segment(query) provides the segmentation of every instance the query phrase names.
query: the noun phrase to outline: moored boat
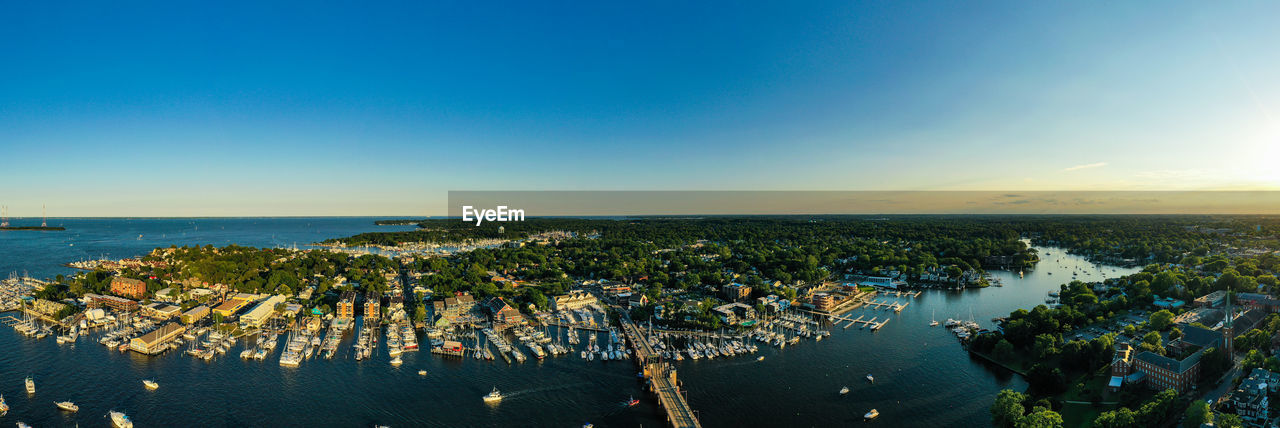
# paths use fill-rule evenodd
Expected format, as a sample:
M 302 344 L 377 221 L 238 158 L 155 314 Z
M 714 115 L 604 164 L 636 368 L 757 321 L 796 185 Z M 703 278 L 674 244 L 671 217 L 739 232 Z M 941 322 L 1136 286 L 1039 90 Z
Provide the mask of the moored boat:
M 30 376 L 25 379 L 25 384 L 26 390 L 28 394 L 34 394 L 35 392 L 35 385 L 33 380 Z
M 72 402 L 68 401 L 64 401 L 62 402 L 55 402 L 55 405 L 60 409 L 72 412 L 77 412 L 79 407 Z
M 841 388 L 839 392 L 840 395 L 845 395 L 849 393 L 850 391 L 850 389 L 846 386 L 845 386 Z
M 158 388 L 160 386 L 155 381 L 148 379 L 142 381 L 145 387 L 149 390 L 154 390 Z
M 867 420 L 871 420 L 876 418 L 880 415 L 879 414 L 878 410 L 874 409 L 871 409 L 870 411 L 865 414 L 864 415 L 864 419 Z

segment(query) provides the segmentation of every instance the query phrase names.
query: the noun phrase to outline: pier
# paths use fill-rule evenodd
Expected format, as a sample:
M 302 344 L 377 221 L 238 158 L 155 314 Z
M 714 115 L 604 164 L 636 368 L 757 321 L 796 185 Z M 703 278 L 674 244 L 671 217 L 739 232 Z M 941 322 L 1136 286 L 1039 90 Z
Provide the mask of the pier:
M 879 301 L 870 301 L 865 303 L 866 306 L 870 306 L 875 307 L 878 309 L 891 309 L 896 312 L 900 312 L 911 302 L 901 302 Z
M 624 333 L 628 340 L 634 346 L 636 362 L 642 366 L 644 375 L 651 381 L 650 388 L 658 397 L 659 404 L 667 414 L 667 419 L 675 428 L 700 428 L 701 424 L 685 399 L 680 393 L 679 386 L 677 382 L 675 370 L 666 363 L 662 362 L 660 354 L 654 351 L 637 326 L 628 319 L 621 320 Z

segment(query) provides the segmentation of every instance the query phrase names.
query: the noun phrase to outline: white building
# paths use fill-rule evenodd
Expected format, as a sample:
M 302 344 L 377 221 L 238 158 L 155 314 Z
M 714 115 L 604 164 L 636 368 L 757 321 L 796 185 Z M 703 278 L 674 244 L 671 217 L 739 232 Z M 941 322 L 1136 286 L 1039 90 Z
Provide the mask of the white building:
M 259 303 L 246 314 L 240 317 L 240 323 L 245 326 L 254 327 L 260 326 L 266 321 L 275 315 L 275 309 L 276 305 L 281 304 L 285 302 L 285 297 L 280 295 L 274 295 Z

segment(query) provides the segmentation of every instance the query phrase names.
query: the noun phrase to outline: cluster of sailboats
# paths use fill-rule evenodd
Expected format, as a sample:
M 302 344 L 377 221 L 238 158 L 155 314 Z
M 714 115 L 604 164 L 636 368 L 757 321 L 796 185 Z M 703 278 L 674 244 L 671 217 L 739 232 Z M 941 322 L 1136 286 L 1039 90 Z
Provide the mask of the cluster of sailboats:
M 239 356 L 243 359 L 251 359 L 261 361 L 266 359 L 274 350 L 278 345 L 278 334 L 274 331 L 263 331 L 259 333 L 254 346 L 243 350 Z
M 184 338 L 190 338 L 190 344 L 185 354 L 207 361 L 212 360 L 215 356 L 226 354 L 230 349 L 236 345 L 238 341 L 234 336 L 213 329 L 201 328 L 184 335 Z M 181 342 L 175 341 L 175 346 Z

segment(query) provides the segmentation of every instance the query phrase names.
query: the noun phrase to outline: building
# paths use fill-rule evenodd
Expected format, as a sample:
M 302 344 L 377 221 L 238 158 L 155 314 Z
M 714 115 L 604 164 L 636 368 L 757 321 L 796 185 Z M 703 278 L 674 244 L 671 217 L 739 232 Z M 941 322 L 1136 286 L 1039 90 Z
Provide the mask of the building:
M 1125 378 L 1131 374 L 1132 366 L 1133 348 L 1127 343 L 1118 343 L 1115 347 L 1115 351 L 1112 365 L 1111 363 L 1112 375 L 1107 387 L 1113 391 L 1118 391 L 1122 387 Z
M 153 355 L 158 354 L 167 349 L 169 344 L 186 330 L 186 327 L 180 324 L 171 322 L 153 331 L 131 340 L 129 348 L 136 352 L 148 355 Z
M 462 293 L 455 296 L 444 299 L 444 307 L 443 316 L 451 322 L 455 322 L 461 318 L 470 314 L 476 304 L 474 299 L 469 293 Z
M 722 291 L 727 301 L 734 302 L 738 302 L 745 301 L 749 299 L 752 291 L 752 287 L 737 283 L 731 283 L 723 287 Z
M 1223 290 L 1219 290 L 1200 297 L 1194 300 L 1194 305 L 1197 307 L 1217 307 L 1222 306 L 1228 293 Z
M 755 318 L 755 311 L 752 307 L 742 303 L 735 302 L 716 307 L 712 310 L 726 323 L 731 324 L 736 324 L 750 320 Z
M 135 311 L 139 309 L 139 305 L 137 301 L 122 298 L 114 296 L 109 296 L 94 294 L 86 294 L 84 297 L 88 300 L 87 305 L 92 308 L 103 307 L 107 307 L 123 311 Z
M 247 313 L 240 318 L 240 325 L 250 327 L 259 327 L 268 320 L 274 316 L 276 312 L 275 307 L 285 302 L 285 297 L 281 295 L 274 295 L 259 303 Z
M 491 297 L 485 301 L 483 305 L 490 316 L 495 330 L 502 330 L 518 324 L 523 324 L 525 320 L 518 310 L 509 305 L 505 300 L 499 297 Z
M 1177 309 L 1183 307 L 1186 303 L 1183 301 L 1178 299 L 1155 296 L 1153 303 L 1153 305 L 1159 308 L 1168 309 Z
M 627 298 L 627 306 L 632 309 L 644 306 L 649 303 L 649 299 L 644 294 L 640 293 L 634 293 Z
M 199 305 L 185 312 L 181 316 L 181 322 L 188 324 L 192 324 L 208 317 L 211 312 L 209 307 L 203 305 Z
M 44 299 L 36 299 L 33 303 L 31 309 L 40 314 L 51 317 L 57 314 L 67 307 L 65 304 Z
M 354 311 L 356 295 L 355 291 L 344 291 L 342 294 L 337 304 L 337 317 L 340 318 L 355 319 Z
M 592 305 L 597 303 L 598 299 L 593 295 L 583 290 L 570 290 L 567 294 L 554 296 L 551 302 L 551 308 L 556 311 L 573 310 Z
M 1174 349 L 1178 355 L 1187 355 L 1179 360 L 1148 351 L 1138 354 L 1133 361 L 1133 369 L 1144 374 L 1148 387 L 1155 390 L 1173 389 L 1180 394 L 1186 392 L 1198 381 L 1201 356 L 1207 348 L 1229 349 L 1229 327 L 1222 332 L 1186 325 L 1183 329 L 1183 337 L 1177 341 L 1170 344 L 1170 348 Z
M 249 304 L 250 301 L 242 299 L 237 296 L 225 301 L 213 309 L 211 313 L 225 317 L 230 317 L 234 315 Z
M 370 292 L 365 295 L 364 313 L 365 319 L 376 319 L 380 318 L 381 314 L 380 306 L 381 302 L 381 296 L 374 292 Z
M 154 302 L 142 307 L 141 312 L 145 315 L 154 319 L 161 320 L 166 320 L 178 317 L 181 313 L 181 308 L 174 306 L 158 302 Z
M 1179 394 L 1187 392 L 1198 380 L 1200 365 L 1200 359 L 1203 353 L 1203 348 L 1181 360 L 1177 360 L 1148 351 L 1138 354 L 1134 359 L 1134 368 L 1144 374 L 1149 388 L 1155 390 L 1173 389 Z
M 1255 368 L 1250 374 L 1248 378 L 1242 381 L 1238 387 L 1230 393 L 1227 403 L 1230 407 L 1246 426 L 1264 427 L 1269 420 L 1269 395 L 1277 392 L 1277 383 L 1280 383 L 1280 375 L 1260 368 Z
M 817 293 L 810 299 L 815 309 L 819 311 L 828 312 L 834 309 L 836 304 L 834 296 L 828 293 Z
M 142 281 L 129 278 L 113 277 L 110 287 L 110 292 L 115 295 L 137 299 L 141 299 L 145 298 L 147 293 L 146 284 Z
M 1236 295 L 1238 303 L 1242 306 L 1267 313 L 1271 313 L 1280 311 L 1280 300 L 1266 294 L 1250 293 L 1240 293 Z

